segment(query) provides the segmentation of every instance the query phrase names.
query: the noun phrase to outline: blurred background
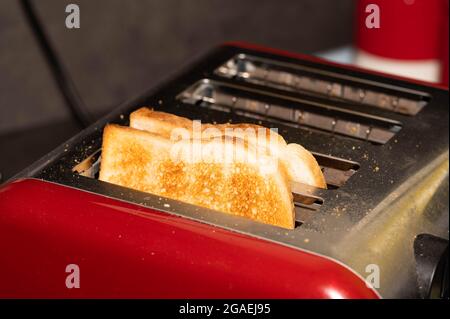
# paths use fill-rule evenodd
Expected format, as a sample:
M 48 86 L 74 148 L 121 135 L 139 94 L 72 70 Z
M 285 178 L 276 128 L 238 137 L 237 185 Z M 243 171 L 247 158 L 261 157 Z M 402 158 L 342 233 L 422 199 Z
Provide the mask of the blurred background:
M 354 50 L 356 14 L 366 14 L 363 7 L 358 7 L 353 0 L 285 0 L 275 1 L 253 0 L 240 1 L 236 0 L 130 0 L 71 0 L 30 0 L 29 4 L 40 21 L 46 37 L 77 90 L 81 99 L 94 120 L 100 117 L 124 101 L 152 87 L 215 46 L 228 41 L 245 41 L 295 52 L 314 54 L 344 62 L 352 62 L 358 52 Z M 41 49 L 34 28 L 24 10 L 23 1 L 13 0 L 1 0 L 0 6 L 0 170 L 4 181 L 70 137 L 83 128 L 74 118 L 71 113 Z M 77 4 L 80 9 L 81 25 L 80 29 L 67 29 L 65 25 L 65 7 L 71 3 Z M 394 0 L 410 6 L 415 0 Z

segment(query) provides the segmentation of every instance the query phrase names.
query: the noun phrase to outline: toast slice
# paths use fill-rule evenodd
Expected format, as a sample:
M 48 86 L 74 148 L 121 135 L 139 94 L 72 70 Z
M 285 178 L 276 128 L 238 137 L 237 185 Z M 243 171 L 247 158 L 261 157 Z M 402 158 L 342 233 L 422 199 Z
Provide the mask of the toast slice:
M 176 130 L 181 128 L 186 130 L 192 132 L 195 125 L 192 120 L 169 113 L 156 111 L 146 107 L 143 107 L 130 114 L 130 127 L 151 132 L 155 132 L 168 138 L 175 139 L 179 135 Z M 261 136 L 266 138 L 266 142 L 271 141 L 268 139 L 273 138 L 275 142 L 281 146 L 288 145 L 283 137 L 276 132 L 259 125 L 247 123 L 233 124 L 229 123 L 223 124 L 214 124 L 202 123 L 200 128 L 202 132 L 207 131 L 208 138 L 220 135 L 232 135 L 239 138 L 247 139 L 255 145 L 258 141 L 258 133 L 263 133 Z M 279 146 L 275 144 L 273 146 Z
M 279 159 L 281 164 L 285 167 L 289 180 L 309 185 L 320 188 L 326 188 L 326 182 L 320 167 L 313 155 L 299 144 L 292 143 L 288 145 L 282 136 L 269 129 L 259 125 L 243 123 L 244 124 L 201 124 L 200 131 L 210 137 L 225 135 L 240 138 L 254 145 L 260 152 L 267 153 Z M 130 114 L 130 127 L 156 133 L 173 140 L 177 138 L 180 128 L 186 132 L 193 133 L 196 124 L 189 119 L 171 114 L 163 112 L 154 111 L 146 107 L 143 107 Z M 184 136 L 191 137 L 191 133 Z
M 103 135 L 102 158 L 100 170 L 100 180 L 143 191 L 223 212 L 290 229 L 294 228 L 295 221 L 293 200 L 288 177 L 284 169 L 280 167 L 270 170 L 264 170 L 258 161 L 253 161 L 242 155 L 252 153 L 253 144 L 243 141 L 236 143 L 237 138 L 224 136 L 218 138 L 201 140 L 183 139 L 177 142 L 172 141 L 161 134 L 115 125 L 106 125 Z M 196 142 L 200 142 L 202 155 L 200 160 L 193 158 L 196 153 L 194 149 Z M 223 158 L 230 158 L 226 162 Z

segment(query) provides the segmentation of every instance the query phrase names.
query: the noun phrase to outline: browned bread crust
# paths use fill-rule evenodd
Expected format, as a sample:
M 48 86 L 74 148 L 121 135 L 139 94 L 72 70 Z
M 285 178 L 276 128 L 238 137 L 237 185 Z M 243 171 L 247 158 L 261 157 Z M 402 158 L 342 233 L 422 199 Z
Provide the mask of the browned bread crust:
M 103 137 L 102 157 L 100 173 L 100 180 L 174 199 L 219 211 L 290 229 L 294 228 L 294 206 L 288 176 L 282 168 L 271 171 L 265 171 L 256 163 L 236 160 L 227 163 L 215 162 L 209 158 L 203 161 L 195 162 L 189 161 L 189 150 L 193 139 L 180 141 L 178 157 L 174 158 L 172 153 L 174 143 L 163 134 L 159 134 L 133 128 L 114 125 L 107 125 L 104 130 Z M 216 139 L 201 140 L 203 146 L 221 149 L 222 145 L 233 143 L 234 138 L 224 137 L 220 142 Z M 245 152 L 254 146 L 250 143 L 233 144 L 238 151 Z M 204 152 L 208 157 L 211 152 Z

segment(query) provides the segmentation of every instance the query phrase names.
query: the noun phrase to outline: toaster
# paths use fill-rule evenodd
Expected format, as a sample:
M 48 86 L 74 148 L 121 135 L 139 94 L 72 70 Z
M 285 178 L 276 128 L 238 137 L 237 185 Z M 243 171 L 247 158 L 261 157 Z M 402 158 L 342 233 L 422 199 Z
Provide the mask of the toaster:
M 332 63 L 316 58 L 244 43 L 227 43 L 216 48 L 159 86 L 123 104 L 0 186 L 0 297 L 15 298 L 395 298 L 448 298 L 449 172 L 448 110 L 449 100 L 447 88 Z M 128 125 L 129 113 L 143 106 L 208 123 L 253 123 L 277 129 L 287 142 L 301 144 L 312 153 L 321 167 L 327 183 L 327 190 L 304 185 L 293 185 L 296 221 L 295 229 L 289 230 L 104 182 L 98 179 L 103 127 L 108 123 Z M 77 267 L 79 287 L 67 287 L 70 265 Z

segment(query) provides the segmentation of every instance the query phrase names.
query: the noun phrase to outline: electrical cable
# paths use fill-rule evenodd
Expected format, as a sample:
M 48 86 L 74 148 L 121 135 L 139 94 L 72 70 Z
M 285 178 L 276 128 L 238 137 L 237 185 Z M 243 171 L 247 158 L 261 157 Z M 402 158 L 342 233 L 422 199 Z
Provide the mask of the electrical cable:
M 72 115 L 82 127 L 86 127 L 93 121 L 92 117 L 77 91 L 74 83 L 65 69 L 50 42 L 46 34 L 43 26 L 36 13 L 32 3 L 28 0 L 21 0 L 20 3 L 28 23 L 39 45 L 47 63 L 49 66 L 54 79 Z

